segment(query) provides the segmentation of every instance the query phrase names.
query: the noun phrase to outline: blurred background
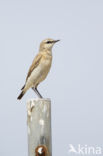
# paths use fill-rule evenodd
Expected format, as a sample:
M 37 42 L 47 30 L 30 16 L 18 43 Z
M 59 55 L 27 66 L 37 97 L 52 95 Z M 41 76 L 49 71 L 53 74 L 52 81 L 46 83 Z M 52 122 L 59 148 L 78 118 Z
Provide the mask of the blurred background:
M 21 101 L 16 100 L 25 81 L 26 75 L 34 57 L 37 54 L 40 42 L 44 39 L 49 37 L 54 39 L 58 39 L 62 40 L 53 46 L 53 61 L 51 70 L 47 78 L 38 88 L 41 94 L 46 98 L 51 98 L 52 104 L 52 134 L 53 156 L 59 156 L 68 155 L 69 144 L 78 145 L 76 144 L 89 145 L 94 145 L 102 146 L 103 142 L 102 138 L 103 134 L 103 126 L 102 122 L 103 116 L 103 0 L 89 0 L 84 1 L 80 0 L 54 0 L 50 1 L 46 0 L 15 0 L 17 1 L 9 0 L 1 0 L 0 3 L 0 156 L 7 156 L 27 156 L 27 128 L 26 121 L 27 123 L 26 103 L 28 99 L 37 97 L 31 89 L 25 95 Z

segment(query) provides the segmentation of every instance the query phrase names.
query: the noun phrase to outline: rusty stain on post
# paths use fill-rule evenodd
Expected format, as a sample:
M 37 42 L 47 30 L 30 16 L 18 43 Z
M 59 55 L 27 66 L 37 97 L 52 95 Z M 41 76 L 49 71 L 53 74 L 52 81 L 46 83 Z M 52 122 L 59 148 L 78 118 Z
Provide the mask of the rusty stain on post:
M 43 145 L 41 145 L 37 146 L 37 148 L 35 150 L 35 152 L 36 156 L 49 156 L 49 153 L 47 147 Z

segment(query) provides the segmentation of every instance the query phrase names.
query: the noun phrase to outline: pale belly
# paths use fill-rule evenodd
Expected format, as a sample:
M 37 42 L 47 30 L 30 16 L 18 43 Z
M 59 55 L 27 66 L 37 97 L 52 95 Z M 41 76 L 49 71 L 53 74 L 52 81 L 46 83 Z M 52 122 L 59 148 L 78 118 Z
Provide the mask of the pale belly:
M 30 78 L 28 78 L 27 83 L 26 83 L 28 87 L 26 88 L 34 87 L 44 80 L 47 76 L 51 66 L 51 63 L 49 62 L 45 62 L 41 64 L 33 70 L 30 76 Z

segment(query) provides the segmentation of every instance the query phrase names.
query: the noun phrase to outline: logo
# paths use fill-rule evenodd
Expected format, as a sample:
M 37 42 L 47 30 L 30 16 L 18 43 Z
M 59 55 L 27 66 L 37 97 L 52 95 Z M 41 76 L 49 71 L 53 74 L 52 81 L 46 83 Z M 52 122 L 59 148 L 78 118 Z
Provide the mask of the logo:
M 92 146 L 84 145 L 84 146 L 80 144 L 79 144 L 76 146 L 72 145 L 74 144 L 69 144 L 69 149 L 68 153 L 71 154 L 73 154 L 78 155 L 76 154 L 81 155 L 99 155 L 103 154 L 102 147 L 98 146 Z

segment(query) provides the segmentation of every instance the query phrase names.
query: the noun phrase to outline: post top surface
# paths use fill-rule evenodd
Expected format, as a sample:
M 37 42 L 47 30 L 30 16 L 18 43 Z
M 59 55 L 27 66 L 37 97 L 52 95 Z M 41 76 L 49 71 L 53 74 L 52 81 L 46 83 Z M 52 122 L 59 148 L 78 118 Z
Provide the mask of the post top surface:
M 31 98 L 33 99 L 29 99 L 28 98 L 27 103 L 31 101 L 47 101 L 51 102 L 51 99 L 49 98 Z

